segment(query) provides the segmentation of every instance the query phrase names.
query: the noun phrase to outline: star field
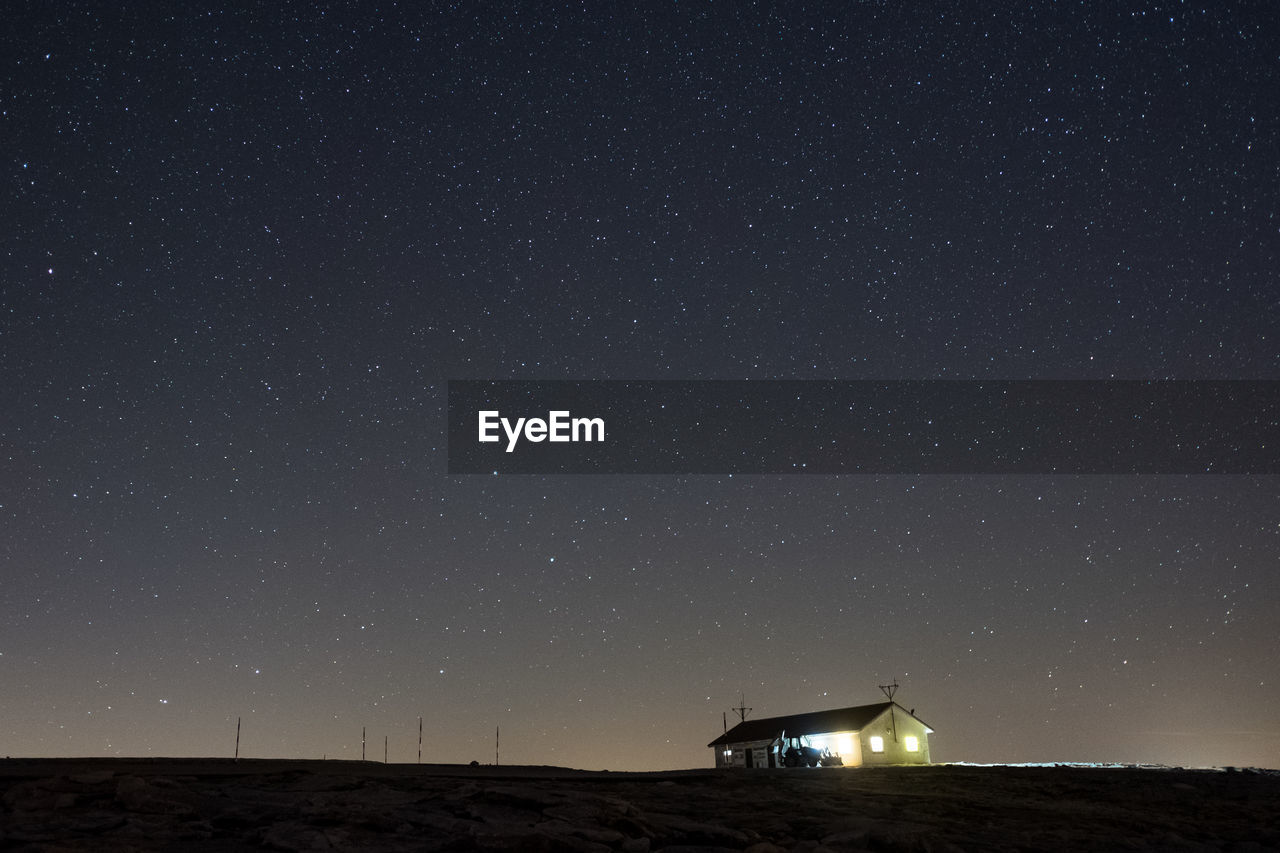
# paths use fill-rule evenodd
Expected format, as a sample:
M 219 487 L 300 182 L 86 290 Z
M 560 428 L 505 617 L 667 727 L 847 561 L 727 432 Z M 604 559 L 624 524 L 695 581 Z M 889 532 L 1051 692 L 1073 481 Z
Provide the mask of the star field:
M 487 11 L 446 4 L 233 4 L 164 11 L 64 3 L 21 9 L 0 36 L 0 129 L 5 147 L 0 271 L 0 755 L 229 755 L 242 716 L 242 756 L 359 757 L 361 727 L 390 739 L 391 760 L 415 759 L 417 716 L 423 716 L 428 761 L 492 760 L 494 726 L 502 726 L 503 762 L 636 769 L 707 766 L 722 712 L 743 696 L 760 717 L 871 702 L 896 675 L 903 703 L 932 725 L 935 760 L 1085 760 L 1280 766 L 1274 613 L 1280 604 L 1280 500 L 1275 477 L 447 476 L 444 385 L 447 379 L 1278 379 L 1280 221 L 1279 39 L 1267 3 L 967 3 L 942 11 L 868 2 L 810 7 L 556 4 Z

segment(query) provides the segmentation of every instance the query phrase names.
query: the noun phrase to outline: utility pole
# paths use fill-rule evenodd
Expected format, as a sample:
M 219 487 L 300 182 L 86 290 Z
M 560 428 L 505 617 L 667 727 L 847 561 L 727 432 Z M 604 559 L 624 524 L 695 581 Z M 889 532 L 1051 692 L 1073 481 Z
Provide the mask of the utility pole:
M 419 715 L 418 722 L 418 763 L 421 764 L 422 742 L 422 736 L 423 728 L 422 717 Z
M 239 745 L 240 741 L 241 719 L 238 715 L 237 722 L 237 727 L 235 749 L 235 760 L 238 761 Z

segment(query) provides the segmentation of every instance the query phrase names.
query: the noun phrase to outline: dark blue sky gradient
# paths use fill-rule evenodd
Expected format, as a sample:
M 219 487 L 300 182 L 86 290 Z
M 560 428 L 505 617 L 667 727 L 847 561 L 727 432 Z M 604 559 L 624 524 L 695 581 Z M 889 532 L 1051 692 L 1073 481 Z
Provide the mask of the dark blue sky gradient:
M 447 477 L 443 385 L 447 379 L 1280 379 L 1275 271 L 1280 264 L 1280 44 L 1269 3 L 1000 3 L 931 10 L 901 4 L 528 6 L 499 12 L 439 4 L 246 4 L 110 10 L 83 3 L 25 4 L 0 33 L 0 138 L 5 139 L 0 274 L 0 753 L 15 755 L 229 755 L 237 715 L 245 719 L 242 755 L 358 757 L 360 727 L 390 738 L 392 759 L 410 760 L 421 714 L 434 761 L 489 760 L 494 726 L 503 726 L 504 761 L 638 770 L 706 765 L 722 712 L 744 696 L 762 717 L 868 702 L 896 675 L 902 702 L 934 726 L 937 760 L 1102 760 L 1280 766 L 1274 615 L 1280 603 L 1280 502 L 1275 477 Z

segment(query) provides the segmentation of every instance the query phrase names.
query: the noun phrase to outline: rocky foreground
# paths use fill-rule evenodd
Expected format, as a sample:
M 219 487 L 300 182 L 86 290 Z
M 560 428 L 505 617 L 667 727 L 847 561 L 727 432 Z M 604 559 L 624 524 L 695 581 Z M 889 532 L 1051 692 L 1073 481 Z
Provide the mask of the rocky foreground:
M 644 774 L 570 771 L 555 768 L 420 766 L 331 761 L 123 760 L 0 760 L 0 851 L 271 850 L 446 851 L 458 850 L 607 851 L 1038 850 L 1280 850 L 1280 773 L 1273 771 L 1205 771 L 1135 768 L 949 766 L 758 771 L 687 771 Z

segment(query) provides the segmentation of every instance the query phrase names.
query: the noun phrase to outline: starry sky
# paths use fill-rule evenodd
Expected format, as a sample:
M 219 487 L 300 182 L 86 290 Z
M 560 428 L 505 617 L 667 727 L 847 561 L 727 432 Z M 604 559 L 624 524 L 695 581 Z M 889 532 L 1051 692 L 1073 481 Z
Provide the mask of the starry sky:
M 898 678 L 898 699 L 932 726 L 936 761 L 1084 760 L 1279 767 L 1280 484 L 1275 476 L 449 476 L 446 463 L 445 384 L 450 379 L 1280 379 L 1280 118 L 1280 38 L 1269 2 L 698 3 L 449 5 L 436 3 L 95 4 L 21 3 L 0 33 L 0 137 L 5 141 L 0 266 L 0 755 L 229 755 L 242 717 L 241 756 L 359 758 L 362 726 L 374 757 L 416 761 L 417 717 L 423 717 L 424 761 L 491 761 L 498 726 L 503 762 L 637 770 L 708 766 L 724 712 L 743 697 L 757 717 L 879 701 L 877 685 Z

